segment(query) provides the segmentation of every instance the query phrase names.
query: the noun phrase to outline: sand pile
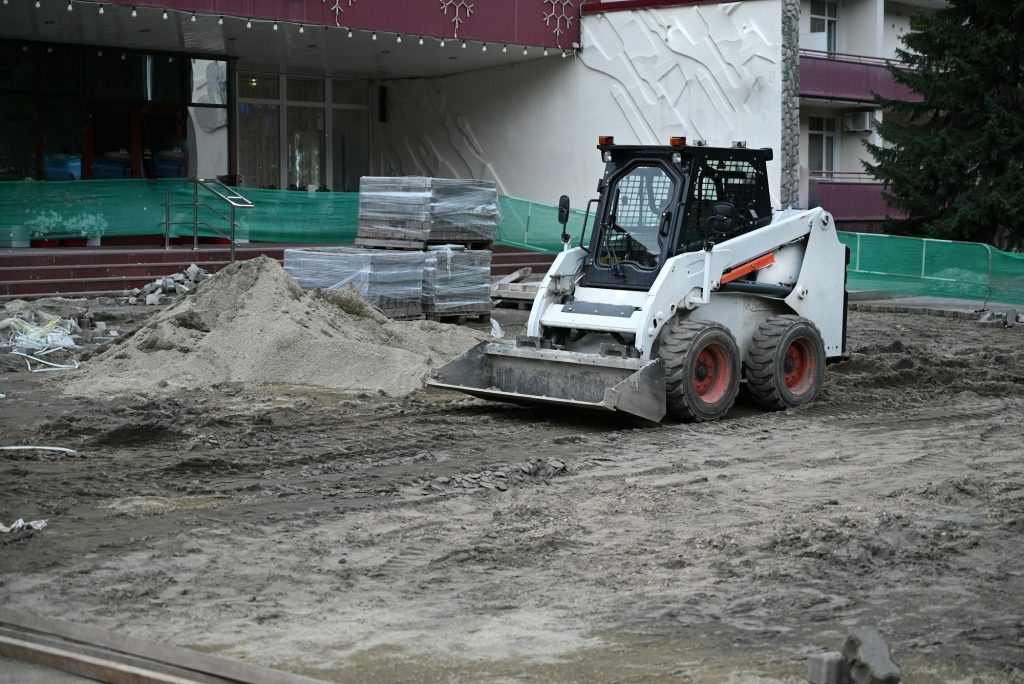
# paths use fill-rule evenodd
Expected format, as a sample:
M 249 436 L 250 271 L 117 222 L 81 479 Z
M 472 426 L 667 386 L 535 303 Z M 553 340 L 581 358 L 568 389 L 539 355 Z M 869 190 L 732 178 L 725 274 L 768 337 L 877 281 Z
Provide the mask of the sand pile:
M 387 319 L 351 290 L 304 293 L 276 261 L 263 257 L 228 266 L 164 311 L 155 314 L 145 325 L 84 362 L 82 369 L 68 377 L 68 394 L 94 396 L 124 393 L 157 393 L 206 388 L 224 383 L 308 385 L 342 390 L 379 391 L 398 397 L 419 389 L 430 370 L 490 336 L 466 328 L 429 321 L 400 322 Z

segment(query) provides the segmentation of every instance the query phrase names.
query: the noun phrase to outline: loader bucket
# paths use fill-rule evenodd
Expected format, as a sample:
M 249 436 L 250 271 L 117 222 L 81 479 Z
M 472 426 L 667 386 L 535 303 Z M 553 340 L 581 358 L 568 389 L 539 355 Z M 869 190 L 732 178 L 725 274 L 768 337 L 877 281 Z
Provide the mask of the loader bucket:
M 521 404 L 550 404 L 620 412 L 657 422 L 666 414 L 666 392 L 663 362 L 602 356 L 568 351 L 522 347 L 485 342 L 476 346 L 437 370 L 428 385 L 462 392 L 482 398 Z

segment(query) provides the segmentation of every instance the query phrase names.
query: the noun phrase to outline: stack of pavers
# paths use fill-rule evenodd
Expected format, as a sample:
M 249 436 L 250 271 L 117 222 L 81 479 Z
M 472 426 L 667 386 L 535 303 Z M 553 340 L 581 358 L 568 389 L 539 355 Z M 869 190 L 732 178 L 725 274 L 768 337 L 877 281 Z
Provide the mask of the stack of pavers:
M 351 286 L 366 300 L 383 311 L 386 316 L 397 319 L 411 319 L 423 317 L 423 281 L 425 254 L 421 251 L 396 251 L 338 247 L 330 248 L 285 249 L 283 264 L 285 269 L 303 289 L 323 288 L 338 289 Z
M 423 298 L 424 310 L 435 318 L 442 318 L 458 316 L 480 316 L 490 311 L 491 302 L 490 293 L 491 252 L 484 250 L 467 250 L 459 245 L 445 245 L 440 247 L 430 247 L 426 253 L 423 283 Z
M 362 177 L 360 183 L 359 219 L 356 245 L 375 250 L 399 251 L 416 250 L 425 253 L 422 293 L 423 312 L 427 318 L 439 320 L 489 317 L 491 305 L 489 293 L 490 281 L 491 247 L 496 235 L 500 213 L 495 183 L 488 181 L 415 177 Z
M 416 177 L 363 177 L 360 181 L 359 218 L 356 245 L 366 247 L 423 250 L 432 245 L 459 244 L 471 249 L 489 249 L 496 236 L 497 223 L 500 217 L 495 184 L 489 181 Z

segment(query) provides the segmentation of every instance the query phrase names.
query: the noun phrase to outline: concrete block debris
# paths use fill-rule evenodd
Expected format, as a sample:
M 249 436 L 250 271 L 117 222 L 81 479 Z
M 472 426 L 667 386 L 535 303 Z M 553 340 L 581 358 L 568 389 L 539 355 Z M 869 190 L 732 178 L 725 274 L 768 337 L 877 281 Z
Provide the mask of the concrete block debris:
M 888 645 L 878 630 L 873 627 L 856 627 L 845 640 L 840 652 L 826 652 L 813 655 L 807 661 L 807 680 L 812 684 L 897 684 L 902 680 L 899 666 L 893 662 Z
M 811 656 L 808 660 L 807 667 L 807 680 L 812 684 L 847 684 L 849 680 L 849 664 L 840 652 L 826 652 Z
M 888 645 L 877 629 L 870 627 L 857 627 L 847 638 L 842 648 L 843 655 L 850 664 L 850 677 L 853 684 L 897 684 L 900 680 L 900 668 L 892 661 Z
M 1009 328 L 1020 328 L 1024 327 L 1024 318 L 1013 308 L 1002 310 L 991 310 L 983 311 L 977 319 L 977 324 L 982 327 Z
M 210 277 L 209 273 L 194 263 L 181 272 L 177 272 L 167 276 L 158 277 L 148 284 L 141 288 L 133 288 L 126 291 L 120 303 L 128 305 L 144 305 L 148 306 L 163 305 L 171 302 L 170 297 L 184 294 L 192 290 L 197 285 Z

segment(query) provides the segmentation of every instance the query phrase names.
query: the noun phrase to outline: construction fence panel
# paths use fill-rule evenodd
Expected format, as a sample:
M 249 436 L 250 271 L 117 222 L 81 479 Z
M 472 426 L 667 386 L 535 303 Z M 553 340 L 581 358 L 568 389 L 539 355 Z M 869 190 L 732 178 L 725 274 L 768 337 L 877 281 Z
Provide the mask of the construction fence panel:
M 506 196 L 499 196 L 499 203 L 501 210 L 501 219 L 497 231 L 497 241 L 503 245 L 552 254 L 562 251 L 563 247 L 561 240 L 562 227 L 557 220 L 558 208 L 554 206 Z M 571 237 L 571 246 L 578 246 L 585 212 L 578 209 L 572 209 L 566 230 Z
M 985 244 L 885 235 L 840 232 L 838 237 L 851 251 L 847 285 L 850 290 L 873 291 L 902 296 L 932 296 L 1024 305 L 1024 254 L 1003 252 Z
M 16 181 L 0 183 L 0 246 L 17 246 L 33 239 L 163 234 L 168 215 L 164 199 L 170 197 L 171 236 L 186 239 L 192 237 L 193 210 L 191 206 L 194 185 L 186 179 L 158 180 L 109 180 L 56 182 Z M 984 244 L 860 233 L 839 233 L 840 240 L 850 248 L 849 288 L 907 296 L 936 296 L 1024 305 L 1024 254 L 1002 252 Z M 352 243 L 358 227 L 359 194 L 240 188 L 240 192 L 254 203 L 253 209 L 237 209 L 238 239 L 255 241 L 303 243 Z M 499 195 L 501 218 L 496 230 L 498 244 L 552 254 L 562 251 L 561 226 L 557 220 L 557 206 Z M 216 213 L 228 214 L 228 206 L 200 187 L 199 200 L 213 209 L 199 208 L 199 235 L 214 238 L 228 231 L 227 221 Z M 567 229 L 573 246 L 578 245 L 584 226 L 584 209 L 572 209 Z M 587 222 L 588 235 L 593 229 L 593 215 Z
M 160 180 L 105 180 L 52 182 L 20 181 L 0 183 L 0 241 L 15 244 L 35 239 L 43 239 L 164 234 L 166 221 L 171 221 L 171 237 L 192 237 L 194 219 L 198 219 L 199 236 L 218 237 L 229 233 L 229 205 L 200 186 L 198 194 L 200 205 L 197 217 L 193 215 L 193 183 L 184 179 Z M 356 233 L 359 193 L 318 193 L 242 188 L 240 192 L 255 204 L 252 209 L 236 209 L 237 237 L 243 240 L 279 242 L 327 243 L 353 242 Z M 168 199 L 171 205 L 169 212 L 165 206 Z

